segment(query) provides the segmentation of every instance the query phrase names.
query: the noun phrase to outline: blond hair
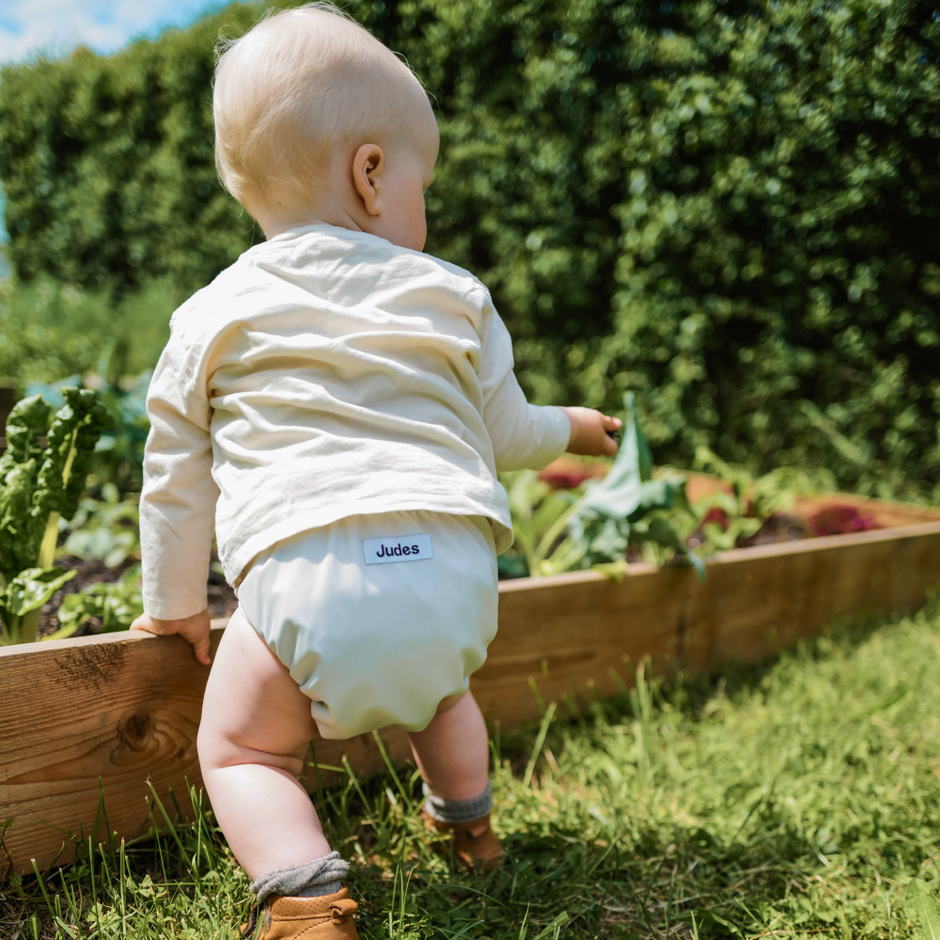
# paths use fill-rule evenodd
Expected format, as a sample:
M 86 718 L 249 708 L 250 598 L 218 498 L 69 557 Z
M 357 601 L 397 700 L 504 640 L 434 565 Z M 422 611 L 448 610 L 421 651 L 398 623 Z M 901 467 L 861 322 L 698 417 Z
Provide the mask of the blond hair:
M 224 44 L 216 68 L 213 98 L 217 168 L 224 186 L 245 206 L 259 202 L 279 187 L 309 198 L 312 188 L 326 180 L 330 157 L 338 145 L 353 142 L 353 137 L 369 135 L 369 141 L 385 147 L 405 130 L 423 91 L 408 66 L 368 32 L 330 2 L 316 2 L 264 18 L 241 38 Z

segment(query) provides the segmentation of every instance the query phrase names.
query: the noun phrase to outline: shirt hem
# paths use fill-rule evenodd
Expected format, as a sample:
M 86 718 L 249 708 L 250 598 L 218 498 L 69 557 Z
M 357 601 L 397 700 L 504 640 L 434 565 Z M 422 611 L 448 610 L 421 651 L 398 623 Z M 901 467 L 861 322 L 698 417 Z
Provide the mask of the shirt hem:
M 473 501 L 440 499 L 436 501 L 412 498 L 390 501 L 386 496 L 347 504 L 343 504 L 297 514 L 274 525 L 253 536 L 235 550 L 231 555 L 222 558 L 223 570 L 229 583 L 236 586 L 240 583 L 254 559 L 276 543 L 305 531 L 329 525 L 349 516 L 410 511 L 440 512 L 447 515 L 482 516 L 491 521 L 497 555 L 505 552 L 513 543 L 512 527 L 490 507 Z

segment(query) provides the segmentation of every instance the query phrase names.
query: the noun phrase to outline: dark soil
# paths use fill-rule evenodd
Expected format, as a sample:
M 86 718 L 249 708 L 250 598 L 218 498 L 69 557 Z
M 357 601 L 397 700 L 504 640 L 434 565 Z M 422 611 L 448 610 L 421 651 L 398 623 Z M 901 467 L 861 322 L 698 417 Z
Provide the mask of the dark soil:
M 807 538 L 806 524 L 798 517 L 783 513 L 774 513 L 765 520 L 760 530 L 752 536 L 739 542 L 739 547 L 750 547 L 760 545 L 783 543 Z

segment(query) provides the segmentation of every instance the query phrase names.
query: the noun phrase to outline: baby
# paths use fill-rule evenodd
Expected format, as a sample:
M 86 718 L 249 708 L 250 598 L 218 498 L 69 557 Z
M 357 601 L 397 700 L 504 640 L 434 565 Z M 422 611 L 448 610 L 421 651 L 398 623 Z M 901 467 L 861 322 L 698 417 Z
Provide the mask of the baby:
M 210 663 L 206 579 L 213 533 L 227 580 L 237 588 L 240 605 L 223 635 L 207 686 L 197 747 L 204 781 L 217 821 L 258 896 L 268 940 L 355 938 L 354 903 L 342 883 L 349 867 L 328 844 L 311 800 L 297 781 L 311 738 L 344 738 L 392 725 L 406 730 L 425 785 L 428 824 L 451 836 L 455 858 L 467 867 L 492 868 L 503 853 L 490 827 L 487 733 L 467 680 L 483 662 L 497 626 L 497 555 L 513 541 L 509 509 L 496 470 L 543 467 L 563 452 L 612 455 L 618 420 L 584 408 L 532 407 L 514 378 L 510 338 L 484 286 L 468 272 L 421 252 L 427 237 L 423 193 L 431 182 L 440 140 L 426 93 L 406 65 L 364 29 L 327 4 L 317 3 L 265 19 L 221 55 L 214 90 L 217 162 L 224 183 L 267 236 L 177 311 L 147 399 L 153 428 L 147 445 L 141 512 L 145 613 L 133 627 L 161 635 L 180 634 L 192 643 L 199 663 Z

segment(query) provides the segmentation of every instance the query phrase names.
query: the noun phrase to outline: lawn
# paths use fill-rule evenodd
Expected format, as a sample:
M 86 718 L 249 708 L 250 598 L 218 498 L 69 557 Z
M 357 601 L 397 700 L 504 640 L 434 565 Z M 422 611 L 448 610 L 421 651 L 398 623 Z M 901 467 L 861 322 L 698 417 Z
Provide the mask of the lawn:
M 935 914 L 940 852 L 940 596 L 916 615 L 833 628 L 828 634 L 760 670 L 730 670 L 715 682 L 645 681 L 640 668 L 635 691 L 602 702 L 562 703 L 537 725 L 508 737 L 492 728 L 497 826 L 510 855 L 504 867 L 486 878 L 456 874 L 437 855 L 417 816 L 419 784 L 412 769 L 369 780 L 348 779 L 345 785 L 313 796 L 335 846 L 354 861 L 353 889 L 361 902 L 360 934 L 364 938 L 516 938 L 815 937 L 930 937 L 926 921 Z M 168 828 L 157 806 L 163 832 L 157 839 L 99 850 L 61 873 L 11 882 L 0 904 L 0 936 L 6 940 L 49 938 L 229 938 L 250 907 L 247 885 L 213 826 L 211 814 L 202 811 L 196 823 Z

